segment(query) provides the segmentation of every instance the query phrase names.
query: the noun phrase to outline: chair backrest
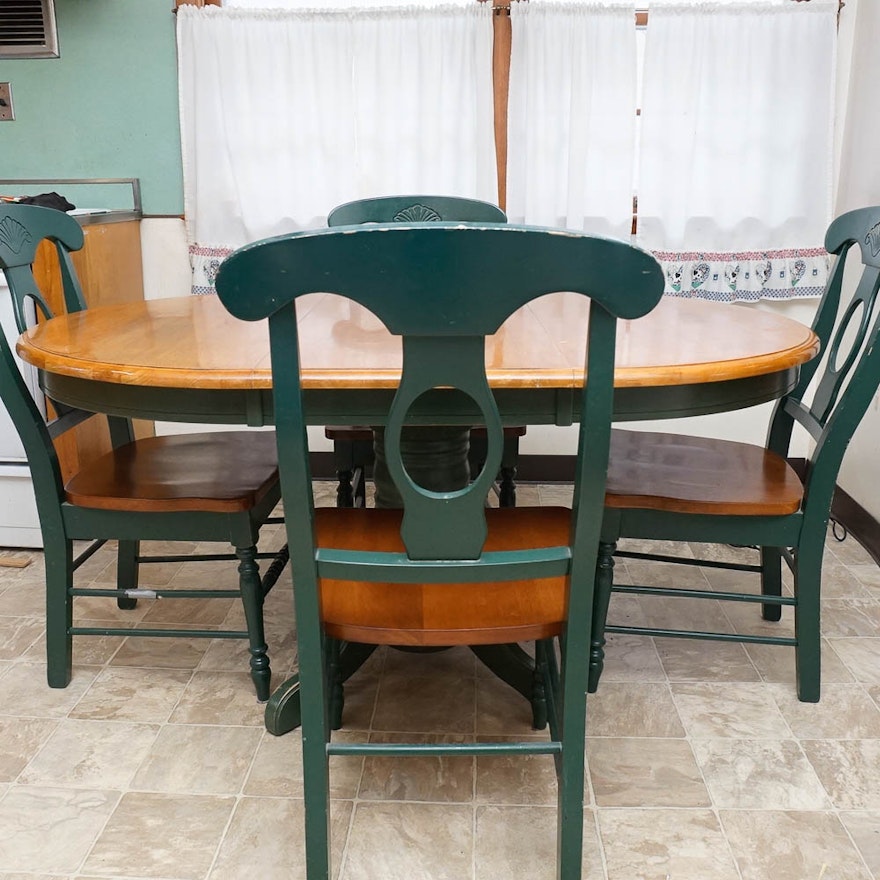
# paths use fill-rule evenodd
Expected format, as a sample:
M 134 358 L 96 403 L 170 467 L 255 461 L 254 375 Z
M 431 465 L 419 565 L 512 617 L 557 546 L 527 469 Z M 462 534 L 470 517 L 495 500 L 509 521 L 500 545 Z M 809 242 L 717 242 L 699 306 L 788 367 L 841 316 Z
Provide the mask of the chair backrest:
M 83 247 L 84 239 L 82 229 L 75 219 L 57 210 L 30 205 L 0 204 L 0 269 L 5 275 L 11 296 L 16 323 L 20 332 L 24 332 L 29 324 L 27 302 L 33 301 L 38 316 L 52 317 L 52 310 L 37 285 L 32 269 L 38 247 L 44 239 L 53 243 L 58 256 L 65 308 L 69 312 L 81 311 L 87 306 L 69 253 Z M 62 473 L 53 439 L 93 415 L 56 404 L 58 415 L 48 426 L 20 372 L 17 360 L 4 334 L 0 332 L 0 398 L 10 415 L 26 453 L 34 488 L 42 529 L 60 524 L 62 502 L 64 495 Z M 109 419 L 111 434 L 116 444 L 130 438 L 130 424 L 124 419 Z
M 507 222 L 506 214 L 497 206 L 488 202 L 455 196 L 417 195 L 400 195 L 357 200 L 340 205 L 333 209 L 328 216 L 328 226 L 356 225 L 362 223 L 403 222 L 407 223 L 452 221 L 475 222 Z
M 224 262 L 217 279 L 218 296 L 232 315 L 245 320 L 269 319 L 276 429 L 285 502 L 294 575 L 305 590 L 319 575 L 402 582 L 503 580 L 507 577 L 540 577 L 567 573 L 579 557 L 591 584 L 601 520 L 612 408 L 616 319 L 641 317 L 653 308 L 662 296 L 663 276 L 653 256 L 625 243 L 566 231 L 513 226 L 429 222 L 417 224 L 392 223 L 298 233 L 258 242 L 237 251 Z M 300 387 L 295 302 L 300 295 L 319 291 L 332 292 L 353 299 L 373 312 L 393 334 L 403 337 L 403 372 L 386 419 L 385 443 L 390 473 L 403 499 L 402 537 L 406 555 L 315 550 L 305 411 Z M 511 312 L 544 293 L 568 290 L 590 296 L 587 376 L 580 407 L 582 421 L 571 546 L 534 552 L 482 553 L 486 533 L 484 498 L 501 461 L 502 423 L 485 369 L 485 336 L 495 333 Z M 452 396 L 461 411 L 461 424 L 485 424 L 488 437 L 487 461 L 481 474 L 464 490 L 437 493 L 423 489 L 410 479 L 400 458 L 400 432 L 411 407 L 424 394 Z
M 880 207 L 870 207 L 843 214 L 831 224 L 826 234 L 825 248 L 837 257 L 813 323 L 813 328 L 821 342 L 821 355 L 803 367 L 796 388 L 777 404 L 768 435 L 768 446 L 783 455 L 787 453 L 794 423 L 802 424 L 816 442 L 809 461 L 805 482 L 805 514 L 827 516 L 841 460 L 852 436 L 880 385 L 880 308 L 877 301 L 880 284 Z M 857 244 L 862 264 L 861 276 L 848 303 L 842 308 L 841 297 L 848 251 Z M 808 389 L 815 387 L 811 398 Z
M 0 203 L 0 268 L 4 272 L 12 296 L 13 310 L 19 331 L 23 333 L 27 325 L 26 303 L 30 298 L 44 317 L 52 317 L 52 311 L 36 284 L 32 269 L 38 247 L 44 239 L 54 243 L 58 256 L 65 304 L 68 313 L 85 309 L 85 301 L 69 253 L 81 249 L 84 241 L 82 229 L 75 219 L 60 211 L 48 208 L 10 203 Z

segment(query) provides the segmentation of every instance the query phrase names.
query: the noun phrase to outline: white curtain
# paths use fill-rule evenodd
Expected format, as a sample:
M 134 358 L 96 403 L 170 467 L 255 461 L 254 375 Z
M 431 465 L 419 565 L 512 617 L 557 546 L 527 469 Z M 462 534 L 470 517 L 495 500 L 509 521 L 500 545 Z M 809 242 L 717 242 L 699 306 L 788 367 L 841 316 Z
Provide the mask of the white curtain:
M 633 0 L 536 0 L 511 4 L 512 41 L 509 98 L 507 212 L 511 221 L 582 229 L 593 233 L 624 237 L 631 235 L 636 113 L 636 38 Z
M 645 52 L 638 181 L 638 242 L 656 253 L 667 270 L 667 293 L 728 301 L 818 296 L 826 280 L 828 261 L 822 244 L 832 209 L 833 104 L 837 0 L 737 2 L 708 3 L 692 1 L 651 5 Z
M 328 212 L 339 203 L 363 197 L 414 192 L 452 194 L 496 201 L 497 189 L 493 126 L 491 10 L 485 5 L 463 0 L 457 3 L 310 9 L 179 8 L 178 17 L 179 76 L 186 218 L 196 293 L 210 292 L 221 260 L 234 248 L 256 239 L 324 224 Z

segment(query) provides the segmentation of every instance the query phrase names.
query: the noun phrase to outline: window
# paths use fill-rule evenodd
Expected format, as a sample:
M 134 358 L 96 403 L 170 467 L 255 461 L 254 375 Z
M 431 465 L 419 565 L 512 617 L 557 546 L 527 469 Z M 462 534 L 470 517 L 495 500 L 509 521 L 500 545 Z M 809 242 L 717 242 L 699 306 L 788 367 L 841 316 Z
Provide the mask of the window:
M 0 58 L 50 58 L 59 56 L 54 9 L 54 0 L 4 0 L 0 5 Z

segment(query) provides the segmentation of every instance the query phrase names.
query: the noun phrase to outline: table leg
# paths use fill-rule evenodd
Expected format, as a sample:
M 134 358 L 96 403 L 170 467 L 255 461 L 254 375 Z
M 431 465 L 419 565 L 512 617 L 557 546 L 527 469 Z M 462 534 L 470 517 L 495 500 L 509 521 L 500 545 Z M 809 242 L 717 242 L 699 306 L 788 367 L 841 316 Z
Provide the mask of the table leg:
M 264 720 L 266 728 L 273 735 L 280 736 L 297 728 L 301 725 L 300 702 L 300 686 L 298 674 L 294 674 L 275 689 L 266 705 Z M 340 646 L 336 668 L 337 682 L 343 682 L 356 672 L 375 650 L 377 646 L 345 642 Z M 337 708 L 337 712 L 341 713 L 341 703 Z

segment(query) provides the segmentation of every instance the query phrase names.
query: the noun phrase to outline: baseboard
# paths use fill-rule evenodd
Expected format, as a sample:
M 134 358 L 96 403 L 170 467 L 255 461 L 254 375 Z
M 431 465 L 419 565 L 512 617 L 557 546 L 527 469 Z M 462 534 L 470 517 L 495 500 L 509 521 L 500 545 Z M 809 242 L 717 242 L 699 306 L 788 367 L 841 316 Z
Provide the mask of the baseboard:
M 832 517 L 844 527 L 847 531 L 868 553 L 880 566 L 880 523 L 845 491 L 837 486 L 832 504 Z M 517 481 L 521 483 L 538 483 L 573 482 L 575 469 L 575 457 L 571 455 L 521 455 L 518 460 Z M 316 479 L 335 479 L 334 457 L 332 452 L 312 452 L 311 457 L 312 474 Z M 801 474 L 805 465 L 805 459 L 793 459 L 792 464 Z

